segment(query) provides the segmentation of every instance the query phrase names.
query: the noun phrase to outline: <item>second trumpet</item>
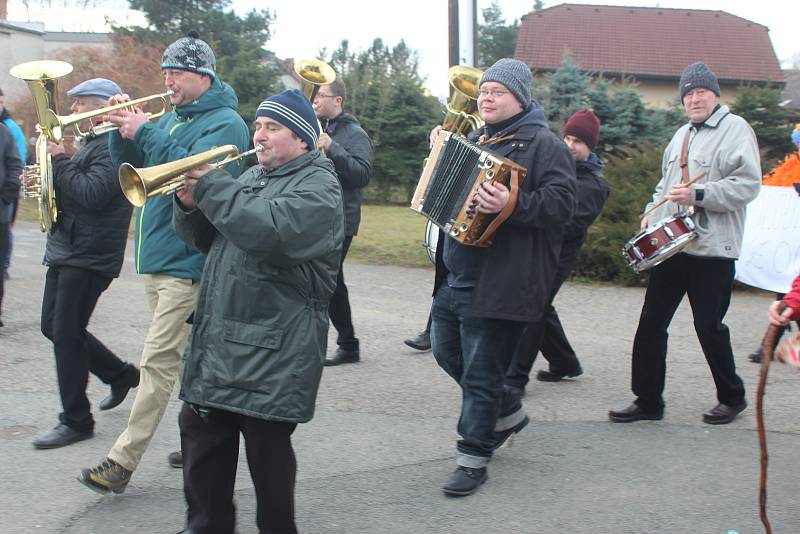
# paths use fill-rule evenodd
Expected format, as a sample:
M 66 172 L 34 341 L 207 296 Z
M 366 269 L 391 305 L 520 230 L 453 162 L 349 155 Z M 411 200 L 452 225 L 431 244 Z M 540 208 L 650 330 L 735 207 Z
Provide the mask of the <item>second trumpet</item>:
M 263 150 L 263 146 L 258 145 L 253 149 L 240 154 L 236 145 L 225 145 L 169 163 L 143 168 L 136 168 L 128 163 L 121 164 L 119 171 L 119 182 L 124 194 L 131 204 L 140 207 L 144 205 L 148 197 L 159 195 L 169 195 L 183 188 L 183 182 L 186 173 L 197 167 L 223 157 L 223 160 L 213 164 L 215 169 L 249 156 Z

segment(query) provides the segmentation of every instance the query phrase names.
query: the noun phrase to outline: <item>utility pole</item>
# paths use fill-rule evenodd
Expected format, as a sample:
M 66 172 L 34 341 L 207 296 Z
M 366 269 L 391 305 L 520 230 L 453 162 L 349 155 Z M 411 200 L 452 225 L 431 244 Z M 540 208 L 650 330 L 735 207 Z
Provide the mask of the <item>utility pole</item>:
M 448 0 L 448 38 L 449 46 L 448 55 L 450 65 L 462 65 L 475 66 L 477 58 L 477 0 Z

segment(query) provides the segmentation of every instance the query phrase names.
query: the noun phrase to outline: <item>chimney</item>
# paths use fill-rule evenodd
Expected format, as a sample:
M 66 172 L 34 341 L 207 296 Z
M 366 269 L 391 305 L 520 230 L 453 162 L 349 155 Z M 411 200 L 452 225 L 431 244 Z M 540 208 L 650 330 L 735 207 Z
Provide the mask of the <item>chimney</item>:
M 0 0 L 0 20 L 6 20 L 7 18 L 7 0 Z

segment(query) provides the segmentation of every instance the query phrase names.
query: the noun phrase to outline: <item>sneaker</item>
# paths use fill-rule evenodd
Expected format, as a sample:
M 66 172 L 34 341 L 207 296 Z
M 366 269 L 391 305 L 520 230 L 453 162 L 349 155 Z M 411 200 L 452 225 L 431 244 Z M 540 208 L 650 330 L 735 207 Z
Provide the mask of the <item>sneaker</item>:
M 85 468 L 81 470 L 78 476 L 78 481 L 98 493 L 105 494 L 112 492 L 116 494 L 121 494 L 125 489 L 131 478 L 132 471 L 126 469 L 119 464 L 108 458 L 93 468 Z
M 431 344 L 430 333 L 428 330 L 424 330 L 415 336 L 404 340 L 404 344 L 416 350 L 423 351 L 427 351 L 431 350 Z
M 171 452 L 168 456 L 168 462 L 171 467 L 176 468 L 183 468 L 183 463 L 182 450 Z
M 487 468 L 470 468 L 463 466 L 458 466 L 447 482 L 443 487 L 444 494 L 454 496 L 466 496 L 473 493 L 488 479 Z

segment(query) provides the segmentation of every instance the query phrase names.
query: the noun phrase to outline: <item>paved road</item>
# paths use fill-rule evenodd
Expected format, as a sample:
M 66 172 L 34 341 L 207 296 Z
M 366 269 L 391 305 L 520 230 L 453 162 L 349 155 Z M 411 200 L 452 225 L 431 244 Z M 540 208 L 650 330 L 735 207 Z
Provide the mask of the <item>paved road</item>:
M 688 305 L 680 307 L 671 331 L 665 419 L 617 426 L 606 421 L 607 409 L 629 403 L 629 353 L 643 294 L 642 289 L 567 284 L 556 302 L 586 371 L 578 380 L 555 384 L 534 383 L 524 402 L 533 422 L 489 464 L 490 481 L 475 495 L 461 499 L 446 498 L 439 489 L 453 468 L 459 392 L 429 355 L 406 348 L 401 340 L 425 324 L 432 271 L 347 264 L 346 271 L 364 362 L 325 370 L 315 420 L 298 428 L 294 441 L 298 456 L 297 515 L 301 532 L 317 534 L 515 533 L 580 534 L 764 532 L 758 517 L 758 447 L 753 408 L 729 426 L 711 427 L 700 422 L 701 413 L 715 404 L 714 386 L 694 335 Z M 60 450 L 37 451 L 30 441 L 55 425 L 59 406 L 51 348 L 38 331 L 44 269 L 40 264 L 44 241 L 36 225 L 20 223 L 0 334 L 0 533 L 169 533 L 181 530 L 185 513 L 180 472 L 166 465 L 166 454 L 178 447 L 177 414 L 180 404 L 174 396 L 163 422 L 127 491 L 122 496 L 99 496 L 74 481 L 79 468 L 100 461 L 124 426 L 131 400 L 109 412 L 97 413 L 96 438 Z M 800 533 L 800 515 L 797 511 L 799 420 L 794 409 L 800 395 L 800 375 L 783 366 L 773 366 L 766 400 L 770 465 L 769 513 L 774 533 Z M 123 357 L 137 362 L 148 320 L 142 285 L 132 267 L 129 253 L 123 274 L 102 297 L 89 328 Z M 759 368 L 745 359 L 764 334 L 769 294 L 742 291 L 734 296 L 727 322 L 731 328 L 740 369 L 752 407 Z M 236 492 L 241 534 L 253 534 L 255 501 L 245 461 L 241 460 Z M 108 391 L 94 378 L 88 389 L 95 405 Z

